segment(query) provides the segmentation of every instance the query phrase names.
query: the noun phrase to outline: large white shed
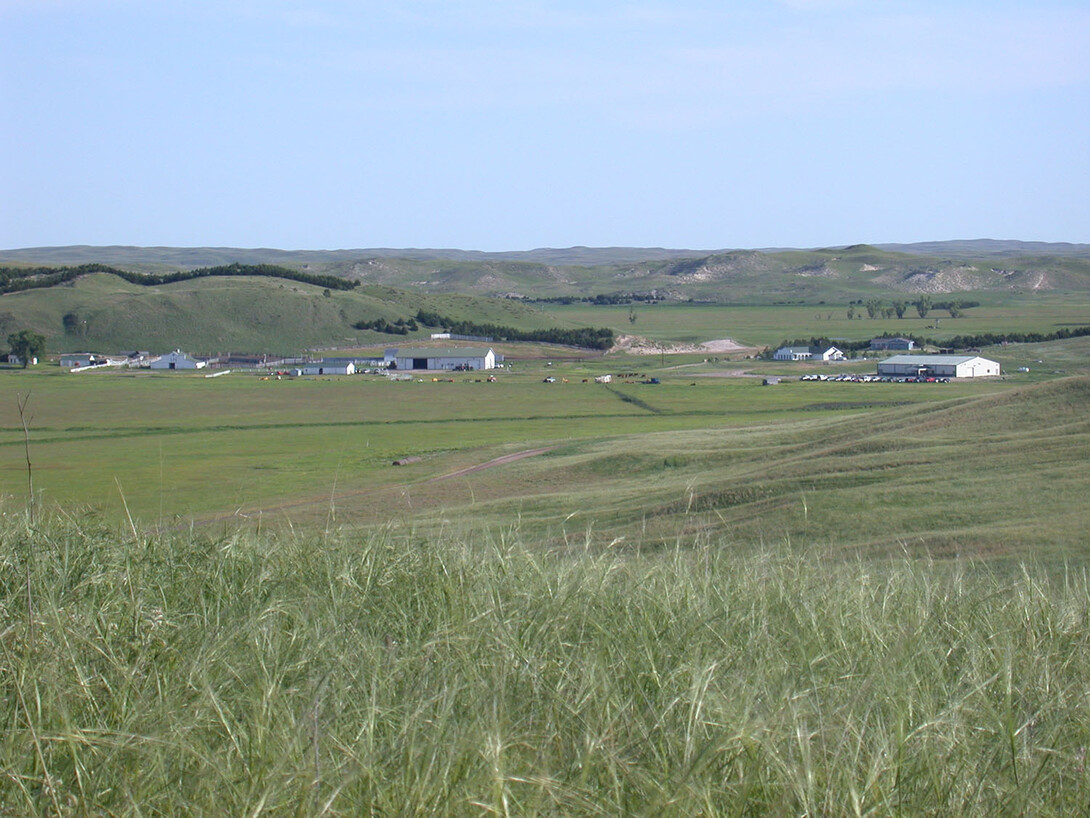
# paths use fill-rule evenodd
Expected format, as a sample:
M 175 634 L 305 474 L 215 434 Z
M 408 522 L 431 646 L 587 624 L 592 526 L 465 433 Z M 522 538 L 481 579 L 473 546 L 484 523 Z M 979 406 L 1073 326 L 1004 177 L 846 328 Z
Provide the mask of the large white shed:
M 449 349 L 429 348 L 397 349 L 392 356 L 398 370 L 483 370 L 496 368 L 495 352 L 490 348 L 459 348 Z
M 939 355 L 896 355 L 878 363 L 878 372 L 879 376 L 904 377 L 951 377 L 964 378 L 997 376 L 1001 374 L 999 363 L 977 356 Z

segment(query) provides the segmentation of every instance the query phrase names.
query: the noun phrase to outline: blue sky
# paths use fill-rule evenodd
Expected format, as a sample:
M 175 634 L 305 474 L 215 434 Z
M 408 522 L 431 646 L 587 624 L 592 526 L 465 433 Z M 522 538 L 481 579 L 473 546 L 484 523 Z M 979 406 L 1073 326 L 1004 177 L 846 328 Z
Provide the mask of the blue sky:
M 0 0 L 0 157 L 0 248 L 79 244 L 271 247 L 302 250 L 365 247 L 446 247 L 500 251 L 544 247 L 632 245 L 704 249 L 829 245 L 991 237 L 1051 241 L 1090 242 L 1090 7 L 1084 0 L 900 2 L 838 0 L 614 2 L 536 2 L 288 0 Z

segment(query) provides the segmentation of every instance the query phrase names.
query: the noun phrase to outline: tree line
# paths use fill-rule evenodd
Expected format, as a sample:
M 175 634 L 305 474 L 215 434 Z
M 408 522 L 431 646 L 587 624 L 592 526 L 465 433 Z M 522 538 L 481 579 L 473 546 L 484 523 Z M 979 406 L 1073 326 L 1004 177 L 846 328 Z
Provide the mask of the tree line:
M 646 302 L 653 303 L 663 300 L 663 295 L 655 291 L 643 293 L 639 292 L 623 293 L 604 293 L 588 296 L 565 295 L 561 296 L 537 297 L 521 299 L 529 303 L 548 303 L 566 305 L 577 303 L 586 303 L 598 306 L 619 305 L 627 305 L 633 302 Z
M 910 307 L 914 308 L 919 318 L 926 318 L 932 309 L 946 310 L 952 318 L 962 317 L 967 309 L 979 306 L 979 302 L 956 299 L 934 302 L 930 296 L 924 295 L 913 301 L 901 300 L 894 300 L 887 305 L 877 298 L 849 302 L 847 309 L 847 319 L 861 318 L 864 311 L 869 319 L 886 318 L 903 318 Z
M 383 317 L 369 321 L 357 321 L 352 326 L 359 330 L 371 330 L 387 334 L 402 335 L 418 331 L 419 327 L 415 318 L 405 319 L 400 317 L 392 323 Z
M 451 334 L 489 336 L 501 341 L 531 341 L 605 350 L 613 346 L 614 338 L 613 329 L 605 328 L 541 329 L 525 330 L 494 324 L 478 323 L 457 319 L 421 309 L 415 316 L 417 321 L 427 327 L 440 328 Z
M 94 273 L 105 273 L 117 276 L 133 284 L 144 286 L 155 286 L 206 277 L 248 276 L 280 278 L 329 289 L 350 290 L 358 286 L 358 282 L 329 275 L 310 274 L 271 264 L 246 265 L 237 263 L 162 274 L 131 272 L 96 263 L 70 267 L 51 268 L 47 267 L 27 268 L 0 267 L 0 294 L 57 286 Z

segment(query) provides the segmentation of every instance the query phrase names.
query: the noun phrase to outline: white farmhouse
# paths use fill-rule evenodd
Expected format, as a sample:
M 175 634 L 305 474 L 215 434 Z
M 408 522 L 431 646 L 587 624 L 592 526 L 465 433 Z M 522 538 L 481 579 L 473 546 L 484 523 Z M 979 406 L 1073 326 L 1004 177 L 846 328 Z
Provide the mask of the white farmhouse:
M 879 376 L 900 377 L 951 377 L 964 378 L 998 376 L 1001 374 L 1000 363 L 977 356 L 939 355 L 896 355 L 878 363 L 878 372 Z
M 784 347 L 777 350 L 773 356 L 774 360 L 783 361 L 808 361 L 812 360 L 831 361 L 837 361 L 846 360 L 843 352 L 834 346 L 823 347 L 799 346 L 797 347 Z
M 841 361 L 846 360 L 845 354 L 833 345 L 828 347 L 815 347 L 813 358 L 825 361 Z
M 191 370 L 204 368 L 207 364 L 207 361 L 199 360 L 178 349 L 174 351 L 161 356 L 150 363 L 150 368 L 157 370 Z

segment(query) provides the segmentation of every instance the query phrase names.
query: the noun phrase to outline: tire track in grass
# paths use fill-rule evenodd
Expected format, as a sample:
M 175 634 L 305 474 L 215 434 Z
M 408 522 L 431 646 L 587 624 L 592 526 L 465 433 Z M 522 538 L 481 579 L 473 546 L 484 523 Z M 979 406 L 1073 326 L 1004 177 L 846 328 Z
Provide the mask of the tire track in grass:
M 542 454 L 554 450 L 556 446 L 552 446 L 522 451 L 498 457 L 485 463 L 464 468 L 428 479 L 422 482 L 428 483 L 440 481 L 462 476 L 526 458 Z

